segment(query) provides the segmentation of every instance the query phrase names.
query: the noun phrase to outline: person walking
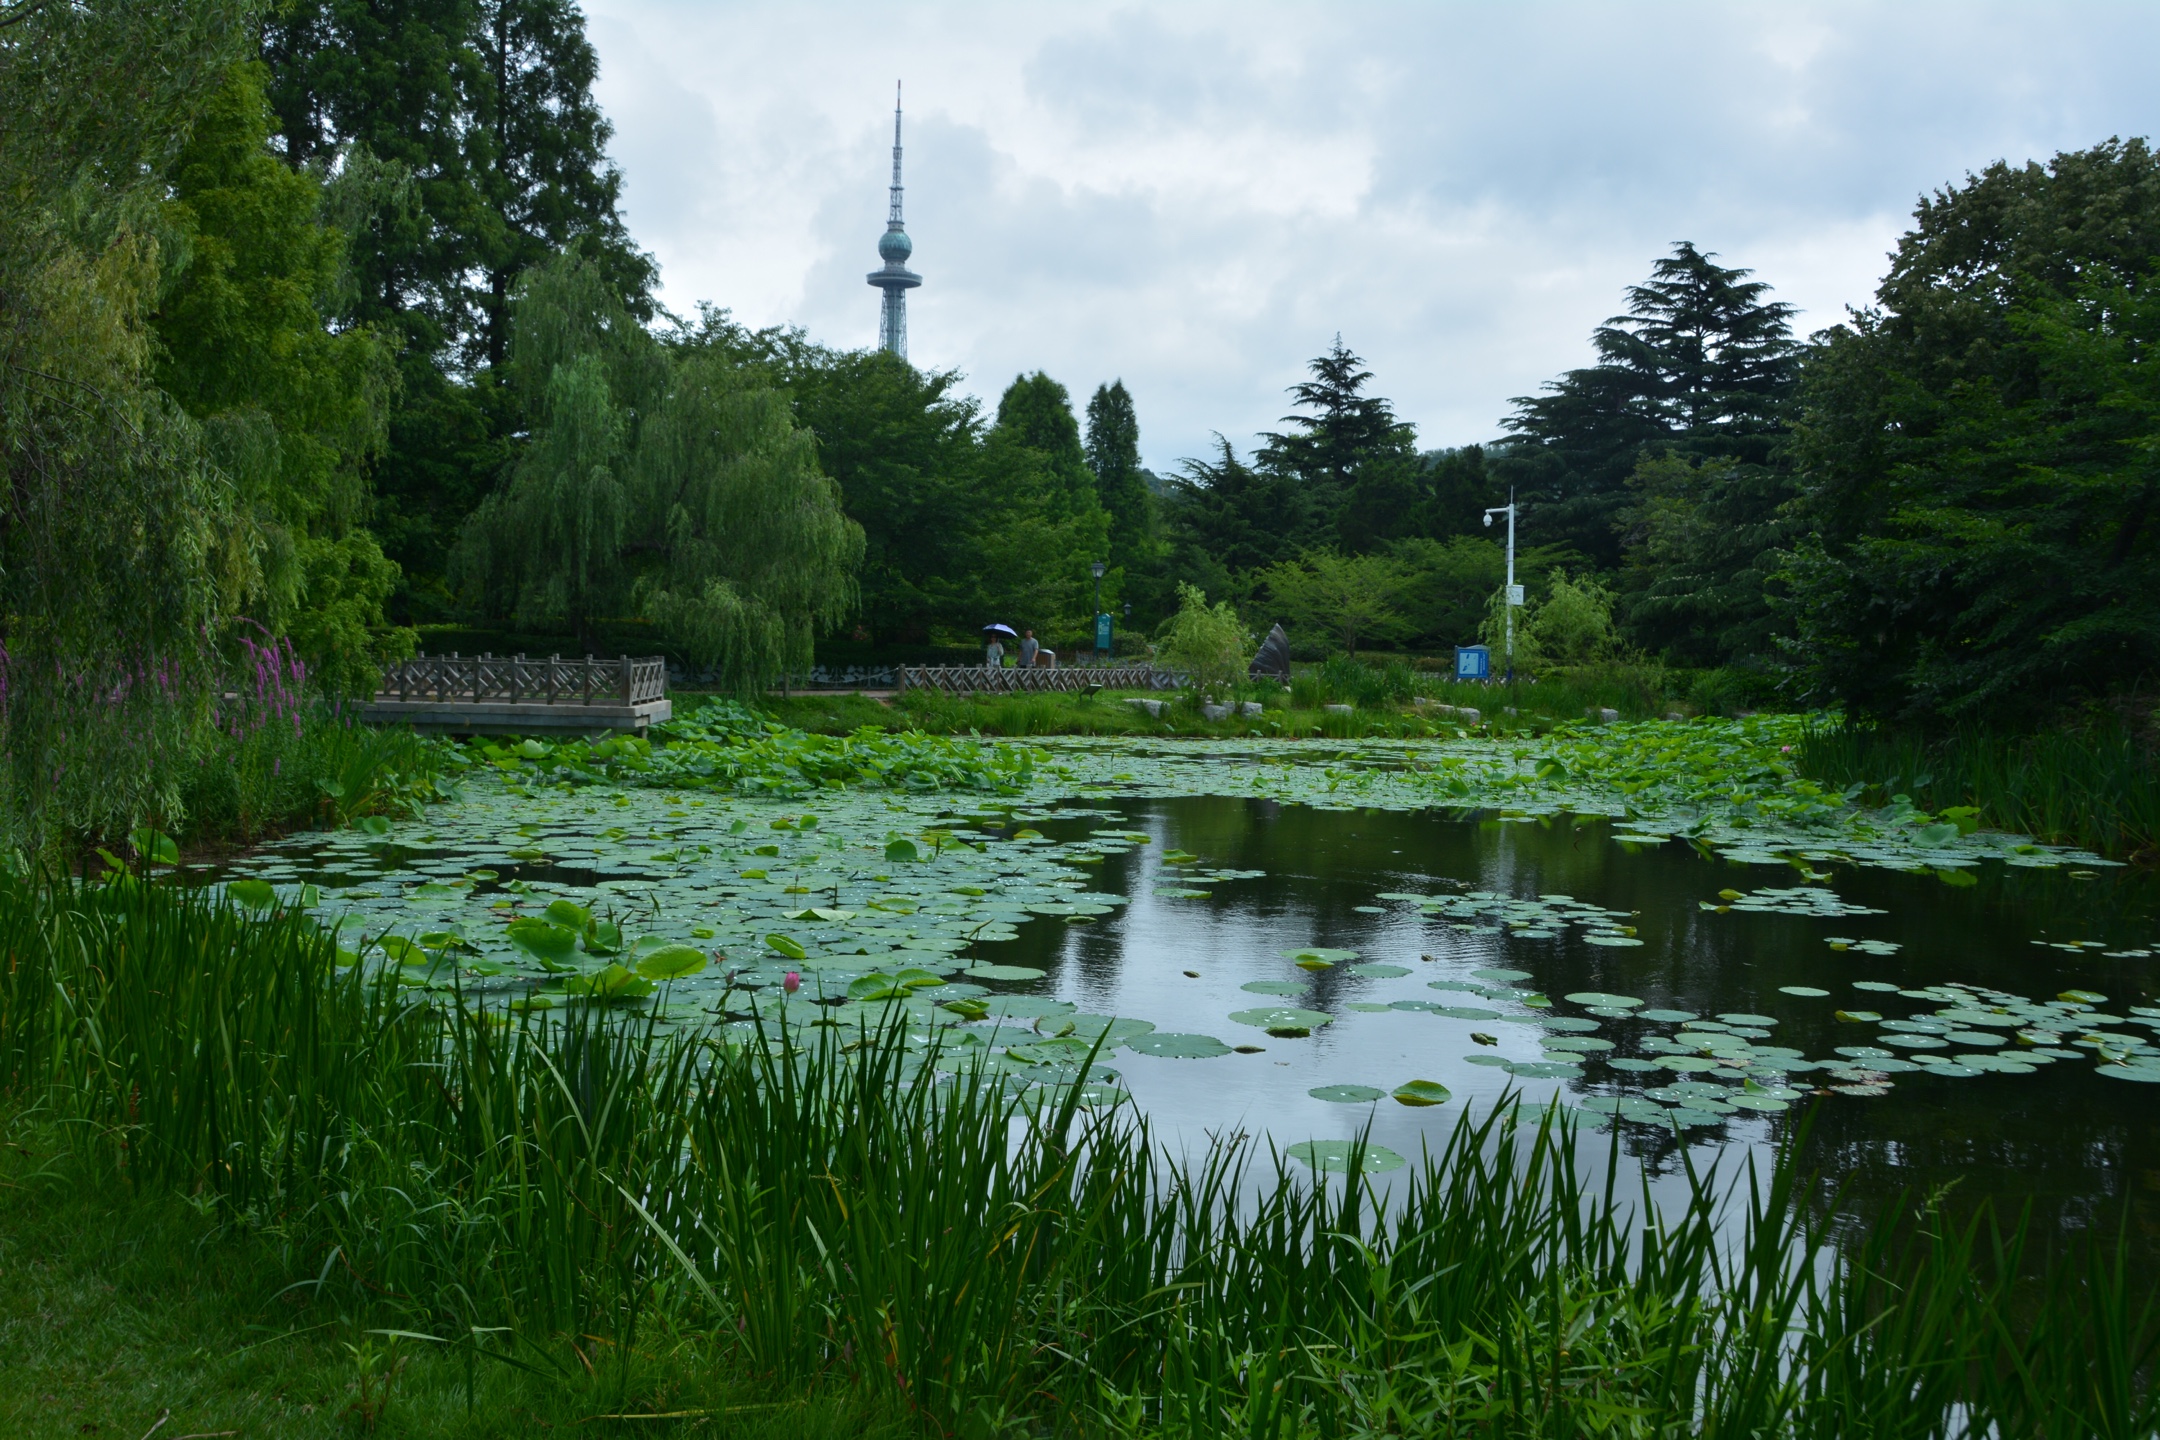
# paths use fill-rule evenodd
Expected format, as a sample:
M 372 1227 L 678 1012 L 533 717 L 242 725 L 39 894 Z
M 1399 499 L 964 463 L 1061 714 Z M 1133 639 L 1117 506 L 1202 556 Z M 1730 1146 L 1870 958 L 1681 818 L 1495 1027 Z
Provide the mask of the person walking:
M 989 635 L 986 651 L 986 666 L 993 669 L 1002 668 L 1004 659 L 1004 650 L 999 633 L 993 630 Z
M 1018 645 L 1018 666 L 1023 669 L 1032 668 L 1036 663 L 1040 646 L 1031 629 L 1025 629 Z

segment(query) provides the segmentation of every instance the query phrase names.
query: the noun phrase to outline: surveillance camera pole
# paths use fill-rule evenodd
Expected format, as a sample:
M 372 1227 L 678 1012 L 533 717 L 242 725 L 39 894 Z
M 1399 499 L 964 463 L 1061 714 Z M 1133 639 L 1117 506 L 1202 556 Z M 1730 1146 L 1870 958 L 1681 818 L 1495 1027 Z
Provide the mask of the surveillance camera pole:
M 1507 517 L 1506 582 L 1504 617 L 1504 649 L 1506 664 L 1505 679 L 1512 684 L 1512 621 L 1513 609 L 1522 603 L 1521 592 L 1515 581 L 1515 537 L 1517 504 L 1511 487 L 1510 501 L 1506 506 L 1488 508 L 1484 513 L 1484 524 L 1489 527 L 1495 515 L 1504 513 Z

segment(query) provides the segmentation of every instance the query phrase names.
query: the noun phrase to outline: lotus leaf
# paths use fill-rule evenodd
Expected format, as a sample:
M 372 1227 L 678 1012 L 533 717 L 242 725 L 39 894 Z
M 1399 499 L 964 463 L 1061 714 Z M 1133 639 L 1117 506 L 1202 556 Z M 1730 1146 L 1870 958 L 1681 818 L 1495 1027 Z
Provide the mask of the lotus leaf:
M 1229 1017 L 1233 1022 L 1266 1030 L 1270 1034 L 1292 1038 L 1310 1033 L 1311 1029 L 1331 1023 L 1332 1017 L 1325 1012 L 1288 1006 L 1251 1009 L 1233 1012 Z
M 1453 1097 L 1446 1087 L 1431 1081 L 1418 1079 L 1406 1082 L 1392 1091 L 1392 1096 L 1398 1103 L 1408 1107 L 1419 1108 L 1434 1106 L 1444 1103 Z
M 598 1000 L 612 1000 L 637 998 L 652 993 L 653 982 L 632 972 L 619 963 L 612 962 L 593 974 L 567 976 L 562 983 L 565 994 L 586 996 Z
M 998 964 L 978 964 L 963 972 L 973 979 L 999 981 L 1024 981 L 1044 978 L 1046 971 L 1032 967 Z
M 1307 1093 L 1314 1098 L 1333 1103 L 1368 1103 L 1384 1098 L 1387 1092 L 1376 1087 L 1352 1084 L 1339 1084 L 1311 1088 Z
M 515 947 L 550 969 L 566 968 L 570 957 L 578 946 L 578 936 L 571 931 L 535 916 L 512 920 L 505 930 L 505 938 Z
M 1355 1142 L 1343 1140 L 1302 1141 L 1287 1147 L 1284 1154 L 1318 1171 L 1330 1173 L 1348 1173 L 1355 1164 L 1361 1173 L 1376 1174 L 1399 1169 L 1407 1163 L 1403 1156 L 1382 1146 L 1367 1144 L 1361 1147 Z
M 701 973 L 709 965 L 708 956 L 693 947 L 679 944 L 663 945 L 637 960 L 637 973 L 651 980 L 668 980 L 684 978 Z
M 1166 1058 L 1212 1058 L 1231 1053 L 1231 1047 L 1211 1036 L 1153 1031 L 1124 1041 L 1125 1048 L 1137 1054 Z

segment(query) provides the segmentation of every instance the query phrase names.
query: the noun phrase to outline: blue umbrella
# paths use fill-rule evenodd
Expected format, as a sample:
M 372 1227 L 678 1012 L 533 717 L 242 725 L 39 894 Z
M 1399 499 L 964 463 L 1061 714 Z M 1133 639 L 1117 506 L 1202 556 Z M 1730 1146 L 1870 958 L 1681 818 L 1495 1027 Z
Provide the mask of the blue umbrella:
M 982 628 L 987 633 L 995 632 L 1018 639 L 1017 632 L 1010 626 L 1000 622 L 987 625 Z

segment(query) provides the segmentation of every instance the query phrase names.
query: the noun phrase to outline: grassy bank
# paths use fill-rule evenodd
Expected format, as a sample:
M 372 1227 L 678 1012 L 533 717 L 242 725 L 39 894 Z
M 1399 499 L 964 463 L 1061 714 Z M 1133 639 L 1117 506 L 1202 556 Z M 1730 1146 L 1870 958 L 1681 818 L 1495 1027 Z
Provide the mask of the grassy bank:
M 2160 756 L 2128 729 L 2110 720 L 2032 734 L 2015 734 L 1966 725 L 1936 737 L 1831 723 L 1811 730 L 1794 753 L 1800 773 L 1836 789 L 1859 784 L 1868 803 L 1885 803 L 1902 793 L 1921 809 L 1938 812 L 1958 806 L 1975 807 L 1987 827 L 2029 834 L 2045 842 L 2081 845 L 2111 858 L 2160 864 Z
M 2103 1243 L 2045 1266 L 1991 1226 L 1912 1210 L 1830 1252 L 1821 1202 L 1781 1173 L 1730 1229 L 1717 1223 L 1728 1177 L 1696 1176 L 1693 1201 L 1647 1234 L 1555 1116 L 1467 1116 L 1410 1169 L 1315 1182 L 1292 1161 L 1241 1144 L 1173 1163 L 1128 1110 L 1023 1102 L 991 1071 L 931 1054 L 903 1010 L 870 1034 L 819 1028 L 790 1049 L 729 1050 L 661 1029 L 639 1008 L 486 1015 L 352 966 L 301 917 L 258 919 L 142 884 L 61 893 L 13 881 L 0 888 L 0 1074 L 20 1115 L 8 1179 L 39 1197 L 7 1218 L 9 1244 L 53 1248 L 46 1272 L 7 1280 L 86 1317 L 88 1336 L 51 1331 L 0 1392 L 37 1424 L 111 1401 L 141 1433 L 170 1405 L 176 1434 L 249 1425 L 304 1435 L 327 1413 L 409 1434 L 498 1434 L 585 1417 L 770 1405 L 771 1434 L 809 1434 L 885 1418 L 930 1435 L 1939 1435 L 1965 1422 L 2023 1436 L 2153 1433 L 2157 1416 L 2146 1379 L 2160 1330 Z M 150 1336 L 146 1355 L 91 1370 L 101 1316 Z M 101 1254 L 97 1237 L 123 1232 L 137 1244 Z
M 803 692 L 761 698 L 760 706 L 782 723 L 814 733 L 843 734 L 862 728 L 1003 736 L 1102 735 L 1246 736 L 1343 739 L 1451 737 L 1469 728 L 1495 734 L 1540 733 L 1608 708 L 1627 721 L 1696 714 L 1690 674 L 1649 666 L 1606 666 L 1557 671 L 1511 684 L 1465 682 L 1397 660 L 1376 666 L 1340 658 L 1298 671 L 1288 687 L 1271 682 L 1243 684 L 1227 699 L 1260 704 L 1263 712 L 1208 719 L 1191 693 L 1170 691 L 1109 691 L 1096 695 L 1054 693 L 962 696 L 919 690 L 901 691 L 887 702 L 855 694 Z M 678 712 L 688 713 L 704 696 L 677 695 Z M 1161 701 L 1159 714 L 1132 702 Z M 1475 721 L 1457 712 L 1465 708 L 1478 712 Z

